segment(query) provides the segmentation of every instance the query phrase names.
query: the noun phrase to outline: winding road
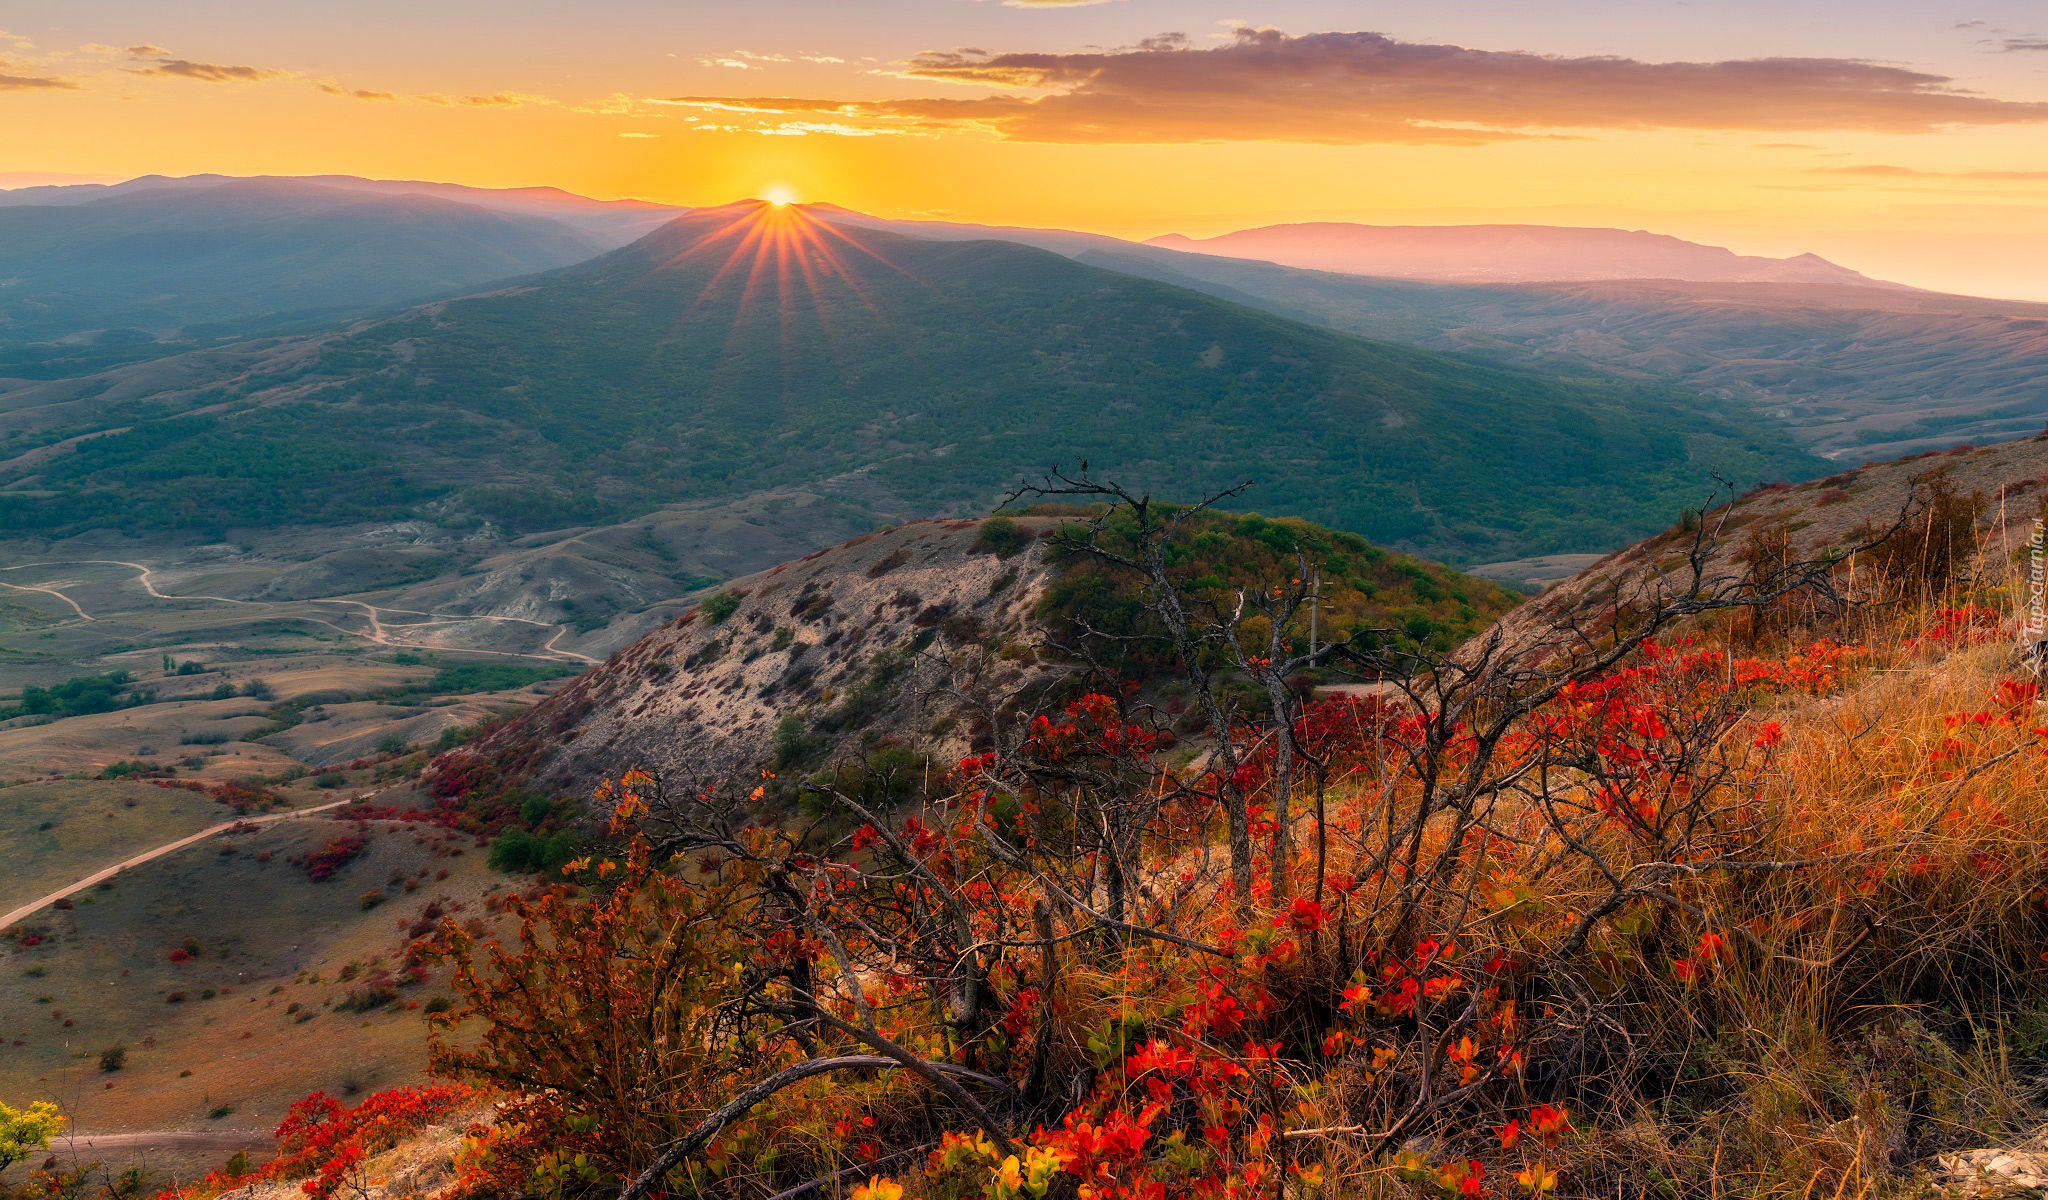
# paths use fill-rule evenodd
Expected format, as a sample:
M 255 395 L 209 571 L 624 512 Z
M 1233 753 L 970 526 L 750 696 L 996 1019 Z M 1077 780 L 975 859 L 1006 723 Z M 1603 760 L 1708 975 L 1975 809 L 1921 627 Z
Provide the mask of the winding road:
M 392 640 L 380 618 L 381 613 L 422 616 L 429 619 L 408 628 L 482 621 L 521 624 L 557 630 L 538 655 L 496 650 L 481 652 L 555 661 L 564 657 L 594 665 L 602 660 L 558 647 L 554 644 L 569 631 L 567 626 L 524 618 L 492 615 L 457 615 L 377 607 L 361 601 L 344 599 L 310 599 L 300 603 L 354 606 L 363 609 L 371 628 L 368 634 L 345 629 L 315 617 L 305 618 L 349 636 L 365 638 L 375 644 L 397 648 L 421 648 L 417 644 Z M 60 560 L 1 568 L 1 572 L 60 565 L 118 565 L 138 571 L 137 581 L 151 598 L 163 600 L 194 600 L 263 607 L 263 603 L 210 595 L 172 595 L 159 592 L 152 580 L 152 569 L 143 564 L 122 560 Z M 55 596 L 71 606 L 82 621 L 95 621 L 77 602 L 57 588 L 77 585 L 69 582 L 40 585 L 18 585 L 0 581 L 0 587 Z
M 324 811 L 352 803 L 354 799 L 344 799 L 316 806 L 258 817 L 244 817 L 219 824 L 132 857 L 87 876 L 0 917 L 0 930 L 9 927 L 59 899 L 90 887 L 126 869 L 136 866 L 223 832 L 239 824 L 267 825 Z

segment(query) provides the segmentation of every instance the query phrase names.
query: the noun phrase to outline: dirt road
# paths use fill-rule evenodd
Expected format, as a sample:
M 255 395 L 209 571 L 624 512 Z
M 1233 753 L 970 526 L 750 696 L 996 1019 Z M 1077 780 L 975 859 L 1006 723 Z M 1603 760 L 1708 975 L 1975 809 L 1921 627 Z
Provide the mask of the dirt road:
M 244 817 L 219 824 L 175 841 L 162 845 L 113 865 L 48 894 L 0 917 L 0 930 L 9 927 L 59 899 L 83 890 L 126 869 L 149 861 L 224 831 L 239 823 L 264 825 L 324 811 L 350 803 L 353 799 L 344 799 L 312 807 L 258 817 Z

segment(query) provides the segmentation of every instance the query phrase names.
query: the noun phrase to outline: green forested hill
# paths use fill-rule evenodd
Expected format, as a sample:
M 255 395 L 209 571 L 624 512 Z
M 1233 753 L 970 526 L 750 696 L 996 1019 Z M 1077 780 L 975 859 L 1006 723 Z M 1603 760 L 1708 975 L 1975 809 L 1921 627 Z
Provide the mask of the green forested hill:
M 469 508 L 528 527 L 584 522 L 647 506 L 864 472 L 870 482 L 925 509 L 980 509 L 1020 474 L 1085 457 L 1094 471 L 1179 497 L 1256 476 L 1251 503 L 1453 559 L 1608 546 L 1663 526 L 1719 472 L 1743 482 L 1811 474 L 1818 465 L 1742 413 L 1678 390 L 1515 371 L 1316 328 L 1162 283 L 1114 273 L 1009 242 L 932 242 L 820 223 L 795 211 L 751 205 L 692 214 L 617 252 L 503 292 L 425 308 L 328 341 L 310 366 L 154 408 L 109 410 L 129 431 L 86 441 L 39 464 L 40 498 L 0 496 L 0 517 L 19 529 L 80 523 L 224 525 L 389 514 L 430 501 Z

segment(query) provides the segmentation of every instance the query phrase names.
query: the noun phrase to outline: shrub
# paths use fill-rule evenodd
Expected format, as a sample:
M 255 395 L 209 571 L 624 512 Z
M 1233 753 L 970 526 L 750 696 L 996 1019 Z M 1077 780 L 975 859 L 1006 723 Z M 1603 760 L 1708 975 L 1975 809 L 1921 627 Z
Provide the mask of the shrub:
M 430 1015 L 437 1014 L 450 1011 L 453 1005 L 449 997 L 437 995 L 427 1000 L 423 1006 L 423 1011 Z
M 121 1070 L 125 1065 L 127 1054 L 126 1048 L 122 1046 L 114 1046 L 103 1049 L 99 1056 L 99 1071 L 110 1073 Z
M 211 699 L 218 701 L 235 698 L 236 690 L 233 684 L 224 682 L 215 686 L 210 695 Z
M 396 991 L 387 985 L 377 984 L 350 993 L 333 1006 L 336 1012 L 368 1012 L 387 1005 L 398 998 Z
M 403 735 L 394 732 L 381 737 L 376 744 L 376 752 L 386 754 L 396 754 L 403 753 L 409 745 Z
M 304 868 L 312 882 L 321 882 L 333 876 L 338 870 L 349 862 L 367 852 L 367 840 L 361 836 L 352 834 L 333 839 L 320 849 L 305 856 L 300 865 Z
M 811 748 L 803 720 L 795 714 L 785 714 L 778 722 L 773 735 L 773 764 L 777 770 L 782 770 L 803 759 Z
M 580 841 L 574 831 L 564 830 L 551 835 L 538 835 L 526 829 L 517 827 L 507 830 L 490 842 L 487 859 L 488 865 L 495 870 L 510 873 L 528 873 L 559 868 L 576 856 Z
M 365 911 L 373 909 L 385 902 L 386 898 L 382 891 L 377 889 L 372 889 L 363 893 L 359 898 L 359 908 Z
M 250 680 L 241 687 L 239 694 L 243 697 L 266 700 L 272 699 L 274 695 L 273 689 L 266 680 L 259 678 Z
M 1020 526 L 1013 519 L 997 516 L 981 521 L 970 553 L 992 553 L 999 559 L 1007 559 L 1027 547 L 1033 535 L 1030 530 Z
M 731 592 L 719 591 L 702 602 L 700 609 L 708 621 L 714 625 L 721 624 L 737 610 L 741 603 L 741 596 Z

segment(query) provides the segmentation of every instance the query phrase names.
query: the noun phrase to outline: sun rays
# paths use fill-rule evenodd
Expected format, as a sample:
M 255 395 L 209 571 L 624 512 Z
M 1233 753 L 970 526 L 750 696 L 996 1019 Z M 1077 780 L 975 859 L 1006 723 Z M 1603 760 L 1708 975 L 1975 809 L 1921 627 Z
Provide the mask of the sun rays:
M 845 229 L 818 219 L 795 202 L 794 190 L 779 185 L 766 190 L 762 199 L 739 202 L 714 211 L 727 216 L 674 253 L 663 265 L 671 269 L 716 264 L 694 300 L 677 316 L 672 337 L 716 297 L 739 287 L 722 358 L 735 358 L 743 330 L 772 304 L 779 329 L 780 355 L 784 389 L 790 390 L 801 357 L 799 324 L 807 317 L 814 319 L 824 335 L 823 347 L 837 361 L 839 339 L 833 326 L 833 310 L 850 297 L 875 320 L 885 320 L 875 293 L 862 281 L 860 268 L 878 266 L 923 283 Z

